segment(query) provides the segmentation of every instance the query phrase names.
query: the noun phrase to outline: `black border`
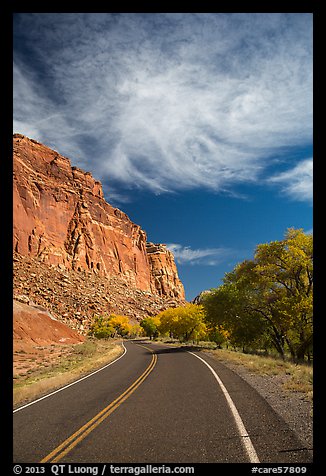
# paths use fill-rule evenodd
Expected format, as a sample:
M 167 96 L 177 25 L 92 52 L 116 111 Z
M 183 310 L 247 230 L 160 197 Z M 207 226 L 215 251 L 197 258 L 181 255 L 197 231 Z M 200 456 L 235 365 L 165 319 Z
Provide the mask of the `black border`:
M 5 225 L 0 232 L 2 257 L 1 261 L 2 279 L 1 284 L 2 302 L 0 342 L 1 356 L 0 372 L 1 378 L 1 418 L 0 427 L 3 434 L 1 441 L 1 453 L 0 467 L 8 466 L 8 471 L 1 469 L 4 474 L 13 474 L 12 465 L 13 446 L 12 441 L 12 355 L 13 351 L 12 338 L 12 299 L 13 295 L 12 242 L 12 160 L 12 119 L 13 115 L 12 100 L 13 93 L 12 80 L 13 47 L 12 43 L 13 35 L 12 16 L 16 13 L 52 13 L 80 12 L 87 5 L 74 2 L 52 2 L 31 2 L 13 1 L 11 5 L 0 5 L 1 29 L 1 69 L 2 99 L 0 136 L 2 148 L 0 163 L 3 170 L 1 174 L 1 201 L 2 221 Z M 261 2 L 247 2 L 241 5 L 229 2 L 188 2 L 178 6 L 176 2 L 146 2 L 133 4 L 92 2 L 90 12 L 109 12 L 157 13 L 162 12 L 181 13 L 227 13 L 240 11 L 245 13 L 268 12 L 275 13 L 279 12 L 308 13 L 313 14 L 314 26 L 314 174 L 314 206 L 313 210 L 314 226 L 314 268 L 315 282 L 314 305 L 315 309 L 314 392 L 314 463 L 305 465 L 309 468 L 306 474 L 319 474 L 319 468 L 322 464 L 322 452 L 321 437 L 323 433 L 321 413 L 323 405 L 319 383 L 323 381 L 322 350 L 322 340 L 323 336 L 321 324 L 325 318 L 320 312 L 321 306 L 322 280 L 321 276 L 322 264 L 320 253 L 323 247 L 323 234 L 318 217 L 322 212 L 322 207 L 319 187 L 322 174 L 319 168 L 320 157 L 319 153 L 320 141 L 319 124 L 316 120 L 319 111 L 323 58 L 319 53 L 321 42 L 321 32 L 324 25 L 320 1 L 311 2 L 275 1 L 268 4 Z M 235 470 L 240 474 L 251 474 L 252 464 L 227 463 L 229 464 L 215 463 L 199 464 L 194 464 L 196 474 L 200 471 L 220 470 L 220 474 L 233 474 Z M 288 466 L 292 465 L 266 464 L 256 465 L 266 467 Z M 52 474 L 49 465 L 45 474 Z M 124 466 L 136 466 L 136 464 L 124 464 Z M 189 464 L 180 464 L 181 467 Z

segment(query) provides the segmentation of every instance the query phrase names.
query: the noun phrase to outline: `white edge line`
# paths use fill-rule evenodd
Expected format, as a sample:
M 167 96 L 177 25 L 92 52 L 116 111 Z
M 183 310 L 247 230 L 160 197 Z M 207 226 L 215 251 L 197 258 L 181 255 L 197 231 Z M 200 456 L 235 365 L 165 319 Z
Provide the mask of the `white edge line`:
M 52 392 L 31 402 L 24 405 L 14 410 L 13 409 L 13 413 L 17 412 L 31 405 L 36 403 L 57 393 L 80 382 L 93 375 L 103 370 L 116 362 L 126 354 L 127 350 L 123 342 L 122 341 L 122 346 L 124 350 L 123 354 L 116 359 L 97 370 L 83 377 Z
M 210 370 L 213 374 L 219 385 L 226 399 L 233 416 L 243 444 L 248 456 L 251 463 L 261 463 L 247 431 L 237 409 L 230 395 L 227 390 L 222 381 L 215 371 L 205 360 L 194 353 L 190 351 L 187 352 L 191 354 L 203 362 Z

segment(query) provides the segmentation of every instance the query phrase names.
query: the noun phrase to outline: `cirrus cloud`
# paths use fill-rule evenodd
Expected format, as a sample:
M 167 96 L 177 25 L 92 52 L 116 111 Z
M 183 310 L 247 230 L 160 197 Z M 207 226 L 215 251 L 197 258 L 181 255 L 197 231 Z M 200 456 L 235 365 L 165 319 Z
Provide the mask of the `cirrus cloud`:
M 269 179 L 269 183 L 272 183 L 281 185 L 283 193 L 287 194 L 290 197 L 295 200 L 312 202 L 313 196 L 313 160 L 310 158 L 300 162 L 293 168 L 275 175 Z
M 204 265 L 215 266 L 222 262 L 229 257 L 232 250 L 222 247 L 216 248 L 193 249 L 189 246 L 184 246 L 180 244 L 175 243 L 171 243 L 166 245 L 169 250 L 173 253 L 174 257 L 179 264 L 200 265 Z
M 14 85 L 14 130 L 30 136 L 55 148 L 103 181 L 109 180 L 131 187 L 145 188 L 158 193 L 202 187 L 217 191 L 231 190 L 236 184 L 267 180 L 266 172 L 272 158 L 284 148 L 300 147 L 310 142 L 312 125 L 312 23 L 310 14 L 64 14 L 23 14 L 15 16 Z M 291 178 L 284 175 L 270 180 L 282 187 Z M 294 199 L 300 196 L 287 187 Z

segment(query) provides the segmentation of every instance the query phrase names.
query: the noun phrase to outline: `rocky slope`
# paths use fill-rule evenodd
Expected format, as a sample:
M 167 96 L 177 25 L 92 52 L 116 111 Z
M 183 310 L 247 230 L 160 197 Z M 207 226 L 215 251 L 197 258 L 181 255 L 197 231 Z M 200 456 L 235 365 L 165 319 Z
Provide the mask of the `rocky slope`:
M 154 315 L 169 307 L 175 307 L 185 302 L 179 299 L 145 291 L 129 285 L 118 276 L 103 276 L 84 269 L 81 271 L 64 269 L 57 265 L 44 263 L 39 257 L 23 256 L 15 252 L 13 260 L 14 292 L 14 299 L 25 304 L 42 306 L 48 310 L 53 317 L 75 329 L 82 334 L 86 334 L 90 324 L 95 315 L 102 315 L 106 313 L 113 313 L 127 315 L 133 323 L 145 317 Z
M 49 367 L 59 358 L 63 355 L 71 352 L 75 345 L 81 343 L 86 339 L 82 335 L 68 326 L 58 320 L 42 306 L 24 303 L 14 300 L 13 303 L 13 374 L 14 382 L 17 383 L 34 372 L 45 366 Z
M 55 344 L 73 344 L 83 342 L 84 338 L 77 332 L 58 320 L 42 306 L 34 305 L 30 305 L 14 300 L 13 303 L 13 310 L 14 324 L 13 328 L 14 348 L 14 353 L 25 352 L 35 346 L 41 346 Z
M 15 252 L 21 255 L 38 258 L 43 263 L 56 266 L 63 271 L 90 272 L 94 275 L 108 278 L 117 277 L 132 288 L 159 296 L 184 300 L 184 288 L 179 278 L 172 253 L 163 245 L 155 245 L 148 243 L 146 233 L 140 226 L 133 223 L 125 213 L 106 202 L 104 198 L 101 183 L 93 178 L 91 174 L 71 165 L 70 160 L 45 146 L 20 134 L 15 134 L 13 150 L 14 154 L 14 188 L 13 192 L 14 206 L 13 244 Z

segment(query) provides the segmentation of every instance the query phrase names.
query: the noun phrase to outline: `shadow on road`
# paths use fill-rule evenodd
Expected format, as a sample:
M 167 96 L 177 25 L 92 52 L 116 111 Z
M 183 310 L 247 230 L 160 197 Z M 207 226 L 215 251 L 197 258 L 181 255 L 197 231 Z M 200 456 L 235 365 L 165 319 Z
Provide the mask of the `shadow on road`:
M 202 347 L 194 345 L 183 345 L 185 346 L 175 347 L 173 346 L 161 349 L 156 348 L 152 348 L 153 353 L 156 354 L 177 353 L 177 352 L 198 351 L 202 350 Z M 139 345 L 153 344 L 151 343 L 153 342 L 146 340 L 138 339 L 134 339 L 130 341 L 132 342 Z M 164 343 L 160 344 L 164 346 Z
M 155 349 L 154 352 L 156 354 L 161 354 L 172 353 L 183 352 L 200 350 L 200 347 L 189 345 L 191 346 L 174 347 L 162 349 Z

